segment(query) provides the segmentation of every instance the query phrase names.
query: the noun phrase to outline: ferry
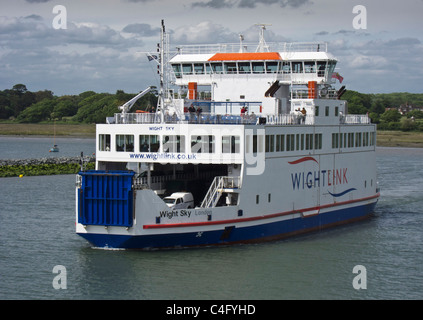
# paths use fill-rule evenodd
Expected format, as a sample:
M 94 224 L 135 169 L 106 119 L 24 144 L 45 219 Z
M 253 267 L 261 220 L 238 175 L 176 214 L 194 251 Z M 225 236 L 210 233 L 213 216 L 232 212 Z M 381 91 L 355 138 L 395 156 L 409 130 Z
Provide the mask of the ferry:
M 362 220 L 371 216 L 380 195 L 377 183 L 376 162 L 376 128 L 367 115 L 349 115 L 347 102 L 340 99 L 346 87 L 335 88 L 343 79 L 334 71 L 338 61 L 328 50 L 328 43 L 267 43 L 264 36 L 266 25 L 260 25 L 257 43 L 246 43 L 241 35 L 238 43 L 228 44 L 194 45 L 177 46 L 171 53 L 169 37 L 162 20 L 160 41 L 155 52 L 147 55 L 151 63 L 157 63 L 160 80 L 157 109 L 152 112 L 131 113 L 131 108 L 137 99 L 149 92 L 148 88 L 120 107 L 120 112 L 107 119 L 106 123 L 96 125 L 96 170 L 80 171 L 76 178 L 76 232 L 97 248 L 149 249 L 181 248 L 252 243 L 274 240 Z

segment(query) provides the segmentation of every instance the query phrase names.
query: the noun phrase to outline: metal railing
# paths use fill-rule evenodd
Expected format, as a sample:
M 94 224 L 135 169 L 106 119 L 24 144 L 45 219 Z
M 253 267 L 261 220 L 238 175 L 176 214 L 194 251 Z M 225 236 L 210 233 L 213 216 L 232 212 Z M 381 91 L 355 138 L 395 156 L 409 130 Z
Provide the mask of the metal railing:
M 303 42 L 291 43 L 267 42 L 266 44 L 269 51 L 272 52 L 328 52 L 328 46 L 326 42 Z M 176 46 L 177 50 L 176 54 L 200 54 L 223 53 L 231 53 L 240 51 L 240 43 L 228 43 L 224 44 L 214 44 L 192 45 L 186 45 Z M 255 52 L 258 46 L 258 43 L 249 43 L 243 42 L 242 45 L 243 52 Z
M 234 124 L 257 125 L 261 124 L 276 125 L 315 125 L 317 116 L 312 115 L 302 115 L 297 113 L 287 114 L 279 114 L 259 116 L 260 115 L 250 114 L 237 115 L 231 114 L 225 115 L 210 113 L 203 113 L 199 114 L 195 113 L 184 113 L 182 117 L 178 117 L 176 114 L 172 115 L 164 115 L 164 123 L 175 124 Z M 162 123 L 160 114 L 152 113 L 129 113 L 125 114 L 115 114 L 113 123 L 118 124 L 158 124 Z M 371 123 L 368 115 L 339 115 L 339 124 L 367 124 Z M 260 121 L 260 119 L 264 119 L 267 121 Z
M 214 179 L 205 197 L 200 206 L 200 207 L 205 208 L 215 207 L 219 199 L 223 192 L 223 189 L 236 189 L 240 188 L 240 177 L 218 176 L 214 178 Z

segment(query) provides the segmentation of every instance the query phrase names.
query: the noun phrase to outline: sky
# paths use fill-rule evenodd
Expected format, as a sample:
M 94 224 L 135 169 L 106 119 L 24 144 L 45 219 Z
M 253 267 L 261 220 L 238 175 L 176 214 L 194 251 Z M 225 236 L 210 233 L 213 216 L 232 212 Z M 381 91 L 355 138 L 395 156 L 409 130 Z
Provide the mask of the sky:
M 166 30 L 170 35 L 171 49 L 184 44 L 239 43 L 239 34 L 243 34 L 246 42 L 259 42 L 259 28 L 256 24 L 267 24 L 265 38 L 267 42 L 327 42 L 329 51 L 338 59 L 337 71 L 344 79 L 343 84 L 347 89 L 366 93 L 423 92 L 423 0 L 200 0 L 0 0 L 0 90 L 10 89 L 17 83 L 25 84 L 30 91 L 51 90 L 57 96 L 82 93 L 89 90 L 114 93 L 118 90 L 136 94 L 151 85 L 159 85 L 155 62 L 149 62 L 144 52 L 154 52 L 159 39 L 161 19 L 165 20 Z

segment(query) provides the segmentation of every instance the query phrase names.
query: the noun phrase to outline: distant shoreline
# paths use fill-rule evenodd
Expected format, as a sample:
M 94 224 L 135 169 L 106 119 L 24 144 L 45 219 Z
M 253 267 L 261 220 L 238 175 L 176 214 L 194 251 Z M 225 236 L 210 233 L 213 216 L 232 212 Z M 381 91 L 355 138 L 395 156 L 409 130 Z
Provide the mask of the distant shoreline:
M 40 137 L 50 136 L 53 137 L 54 135 L 54 124 L 37 124 L 15 123 L 0 123 L 0 136 L 5 136 Z M 63 138 L 95 138 L 95 132 L 96 128 L 95 124 L 56 124 L 56 137 Z
M 423 132 L 382 131 L 377 131 L 377 147 L 396 147 L 419 148 L 423 148 Z M 53 124 L 35 124 L 13 123 L 0 123 L 0 136 L 35 137 L 53 137 L 54 133 L 54 128 Z M 56 124 L 56 138 L 95 138 L 95 132 L 96 128 L 95 124 Z

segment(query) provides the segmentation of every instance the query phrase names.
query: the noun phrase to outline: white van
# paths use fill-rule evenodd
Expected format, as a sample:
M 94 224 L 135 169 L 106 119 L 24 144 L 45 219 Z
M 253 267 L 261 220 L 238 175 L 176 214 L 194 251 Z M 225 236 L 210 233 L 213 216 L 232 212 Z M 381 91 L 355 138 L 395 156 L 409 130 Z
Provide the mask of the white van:
M 169 208 L 176 209 L 194 208 L 194 201 L 193 196 L 191 193 L 185 192 L 177 192 L 163 199 L 166 204 L 167 204 Z

